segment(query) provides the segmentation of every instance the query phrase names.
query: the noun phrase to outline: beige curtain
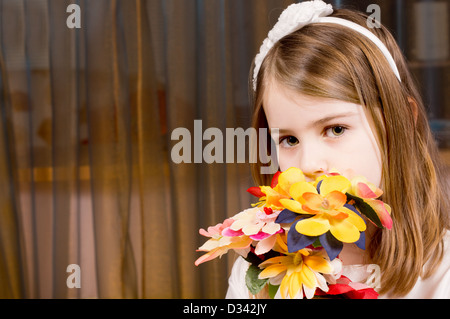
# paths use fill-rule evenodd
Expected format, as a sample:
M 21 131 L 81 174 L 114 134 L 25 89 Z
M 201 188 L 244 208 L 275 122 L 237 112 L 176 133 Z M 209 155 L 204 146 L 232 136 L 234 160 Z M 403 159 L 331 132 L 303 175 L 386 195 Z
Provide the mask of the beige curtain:
M 0 0 L 0 120 L 0 298 L 224 298 L 227 286 L 227 279 L 234 255 L 194 267 L 194 262 L 201 254 L 195 251 L 205 240 L 198 233 L 199 228 L 215 224 L 249 206 L 252 199 L 245 191 L 252 183 L 248 164 L 175 164 L 171 158 L 171 132 L 181 126 L 193 132 L 194 119 L 201 119 L 203 128 L 216 127 L 225 132 L 225 128 L 248 128 L 250 124 L 247 79 L 251 62 L 270 26 L 274 24 L 281 10 L 292 1 L 226 0 Z M 81 8 L 81 28 L 69 29 L 66 24 L 68 5 L 74 3 Z M 69 288 L 67 267 L 72 264 L 80 265 L 81 288 Z

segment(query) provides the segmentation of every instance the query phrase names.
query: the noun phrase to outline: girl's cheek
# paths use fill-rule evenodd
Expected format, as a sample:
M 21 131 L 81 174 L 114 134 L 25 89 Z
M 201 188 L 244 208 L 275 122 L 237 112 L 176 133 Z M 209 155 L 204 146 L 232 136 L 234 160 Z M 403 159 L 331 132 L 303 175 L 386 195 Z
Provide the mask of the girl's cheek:
M 280 146 L 279 153 L 278 152 L 279 156 L 278 160 L 279 162 L 279 167 L 281 171 L 284 171 L 291 167 L 298 167 L 298 163 L 296 163 L 295 158 L 294 152 L 290 151 L 286 151 L 281 149 L 281 147 Z

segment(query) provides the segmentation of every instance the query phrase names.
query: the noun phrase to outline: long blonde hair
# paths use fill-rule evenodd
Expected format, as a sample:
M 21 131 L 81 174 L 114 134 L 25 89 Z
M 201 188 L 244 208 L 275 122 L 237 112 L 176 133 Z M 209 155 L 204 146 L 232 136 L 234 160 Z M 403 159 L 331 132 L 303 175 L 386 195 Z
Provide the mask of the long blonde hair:
M 442 260 L 443 250 L 443 237 L 448 226 L 448 213 L 447 184 L 444 171 L 445 166 L 440 162 L 439 153 L 428 124 L 424 106 L 403 56 L 394 39 L 387 29 L 383 27 L 370 30 L 383 41 L 393 56 L 400 73 L 402 82 L 398 81 L 381 52 L 370 40 L 348 28 L 335 25 L 317 23 L 308 25 L 278 41 L 265 58 L 258 75 L 256 92 L 253 97 L 253 128 L 268 127 L 262 104 L 264 92 L 271 79 L 300 93 L 317 97 L 336 99 L 362 105 L 374 121 L 374 130 L 383 159 L 382 176 L 383 200 L 392 206 L 393 229 L 376 231 L 366 253 L 372 262 L 379 265 L 382 271 L 381 293 L 389 293 L 393 296 L 405 295 L 413 288 L 419 276 L 426 278 L 432 274 Z M 337 10 L 331 15 L 352 21 L 366 27 L 367 15 L 350 10 Z M 259 174 L 262 163 L 254 163 L 251 168 L 256 184 L 269 184 L 270 176 Z

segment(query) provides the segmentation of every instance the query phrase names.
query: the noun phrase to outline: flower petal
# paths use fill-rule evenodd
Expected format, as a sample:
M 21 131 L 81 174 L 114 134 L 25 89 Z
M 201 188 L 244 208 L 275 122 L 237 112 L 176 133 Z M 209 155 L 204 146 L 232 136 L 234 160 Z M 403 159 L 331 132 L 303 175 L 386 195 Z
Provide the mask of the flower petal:
M 305 264 L 303 264 L 302 267 L 302 269 L 300 273 L 300 279 L 303 283 L 305 285 L 310 288 L 312 288 L 316 287 L 316 283 L 317 283 L 315 275 L 313 271 Z
M 282 282 L 281 282 L 279 290 L 281 295 L 282 299 L 286 299 L 287 293 L 288 293 L 289 285 L 289 281 L 290 277 L 289 275 L 285 275 L 283 278 Z
M 324 201 L 324 198 L 320 195 L 316 193 L 308 192 L 302 194 L 302 196 L 305 202 L 303 206 L 306 211 L 311 213 L 315 213 L 321 208 Z
M 271 188 L 275 188 L 278 183 L 278 179 L 282 172 L 280 171 L 278 171 L 273 175 L 271 183 Z
M 250 238 L 256 241 L 260 241 L 265 239 L 273 235 L 269 234 L 268 234 L 262 231 L 261 231 L 256 234 L 248 236 L 250 237 Z
M 239 250 L 246 249 L 250 246 L 253 241 L 252 239 L 246 236 L 241 236 L 243 237 L 232 237 L 231 239 L 231 243 L 225 247 L 229 248 L 227 249 Z
M 348 189 L 350 189 L 351 185 L 350 181 L 348 179 L 341 175 L 337 175 L 335 176 L 329 176 L 323 180 L 320 186 L 320 194 L 324 196 L 334 191 L 338 191 L 343 193 L 345 194 L 346 193 Z
M 232 237 L 241 236 L 245 234 L 241 230 L 237 230 L 239 231 L 232 230 L 229 226 L 222 231 L 222 236 L 228 237 Z
M 330 223 L 327 218 L 323 218 L 321 213 L 321 215 L 317 215 L 313 217 L 304 219 L 299 221 L 296 225 L 295 228 L 298 232 L 307 236 L 319 236 L 326 232 L 330 229 Z
M 328 201 L 330 211 L 331 210 L 336 209 L 341 207 L 346 203 L 347 197 L 345 194 L 339 191 L 333 191 L 324 196 L 327 201 Z
M 294 212 L 289 210 L 290 209 L 285 209 L 280 212 L 275 221 L 277 223 L 292 223 L 298 217 L 297 213 Z
M 283 189 L 286 194 L 288 194 L 292 185 L 298 182 L 304 182 L 305 178 L 303 173 L 300 169 L 293 167 L 291 167 L 279 175 L 278 180 L 278 185 L 279 185 L 281 189 Z
M 289 294 L 291 298 L 296 298 L 301 288 L 300 275 L 301 277 L 300 273 L 296 272 L 295 272 L 291 274 L 290 279 L 289 290 Z
M 247 193 L 248 192 L 253 195 L 259 198 L 264 196 L 266 195 L 262 192 L 260 187 L 254 186 L 255 187 L 251 187 L 247 189 Z
M 264 232 L 272 235 L 279 231 L 280 231 L 281 228 L 280 224 L 272 222 L 271 223 L 267 223 L 262 227 L 262 231 Z
M 380 220 L 382 225 L 388 229 L 391 229 L 392 227 L 393 222 L 390 216 L 391 208 L 390 206 L 379 200 L 369 200 L 369 199 L 364 201 L 371 206 L 378 216 Z
M 317 285 L 322 291 L 326 292 L 328 291 L 328 287 L 327 282 L 324 276 L 318 273 L 314 274 L 316 275 Z
M 302 249 L 312 244 L 318 238 L 315 236 L 308 236 L 301 234 L 295 229 L 295 225 L 293 225 L 289 231 L 288 234 L 288 251 L 291 253 L 297 252 L 297 251 Z
M 347 219 L 346 220 L 352 224 L 361 232 L 365 231 L 366 229 L 366 224 L 364 220 L 357 214 L 351 210 L 345 207 L 343 207 L 342 210 L 344 210 L 348 215 Z
M 346 219 L 342 220 L 338 220 L 334 219 L 330 221 L 331 225 L 330 230 L 332 235 L 337 239 L 342 242 L 347 243 L 352 243 L 356 242 L 359 238 L 360 237 L 360 233 L 357 227 L 355 226 Z
M 283 207 L 289 210 L 300 214 L 305 214 L 306 212 L 302 209 L 302 205 L 297 201 L 289 199 L 280 199 L 280 201 L 279 201 Z
M 276 236 L 271 236 L 264 239 L 259 242 L 258 243 L 255 248 L 255 254 L 258 255 L 262 255 L 268 252 L 272 249 L 274 245 L 276 240 Z
M 304 193 L 316 193 L 317 195 L 317 191 L 315 187 L 311 184 L 307 182 L 299 182 L 292 185 L 289 191 L 290 196 L 295 200 L 299 201 L 302 204 L 306 203 L 305 202 L 304 198 L 302 197 Z
M 327 253 L 329 258 L 332 261 L 337 259 L 335 259 L 343 249 L 343 243 L 336 239 L 330 232 L 326 232 L 326 233 L 320 236 L 319 239 L 321 244 L 324 248 Z
M 333 268 L 327 260 L 320 256 L 316 256 L 312 255 L 314 256 L 308 256 L 304 257 L 304 261 L 306 265 L 312 269 L 313 271 L 322 273 L 327 274 L 329 274 L 333 272 Z
M 360 237 L 355 243 L 356 246 L 363 250 L 365 250 L 366 246 L 365 237 L 365 232 L 360 232 Z
M 357 192 L 356 194 L 358 197 L 367 198 L 376 198 L 378 197 L 367 184 L 361 182 L 357 184 L 356 188 Z
M 212 238 L 205 242 L 202 246 L 197 249 L 200 251 L 210 251 L 216 248 L 227 245 L 227 243 L 223 244 L 224 240 L 220 241 L 219 239 L 214 239 Z
M 348 191 L 352 194 L 362 198 L 377 198 L 383 194 L 383 191 L 377 187 L 373 184 L 367 181 L 367 179 L 363 176 L 356 176 L 351 180 L 352 188 Z
M 262 192 L 267 195 L 266 196 L 266 206 L 272 208 L 279 209 L 283 209 L 283 208 L 279 201 L 282 198 L 287 198 L 287 196 L 284 196 L 279 193 L 270 187 L 268 186 L 261 186 L 261 192 Z
M 308 286 L 304 285 L 303 288 L 305 295 L 307 299 L 311 299 L 313 298 L 316 291 L 316 286 L 312 287 L 314 288 L 309 288 Z
M 271 265 L 264 269 L 262 271 L 259 275 L 259 279 L 264 279 L 274 277 L 286 270 L 286 266 L 282 264 L 274 264 L 276 265 Z
M 274 264 L 279 264 L 289 262 L 291 259 L 291 257 L 285 256 L 276 256 L 278 257 L 273 257 L 264 261 L 261 263 L 259 265 L 260 268 L 264 268 Z
M 219 256 L 229 250 L 227 248 L 225 252 L 224 252 L 222 247 L 220 247 L 213 250 L 212 250 L 198 258 L 194 263 L 197 266 L 204 262 L 209 261 Z
M 259 222 L 255 224 L 246 224 L 246 225 L 242 227 L 242 232 L 243 230 L 244 234 L 248 236 L 252 235 L 256 235 L 260 231 L 264 224 L 265 223 Z

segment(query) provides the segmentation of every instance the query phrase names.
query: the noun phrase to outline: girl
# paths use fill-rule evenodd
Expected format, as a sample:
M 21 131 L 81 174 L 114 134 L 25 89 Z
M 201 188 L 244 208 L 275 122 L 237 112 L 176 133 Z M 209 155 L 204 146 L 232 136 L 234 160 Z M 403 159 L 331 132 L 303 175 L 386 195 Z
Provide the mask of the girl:
M 340 256 L 344 266 L 343 274 L 354 281 L 365 282 L 370 274 L 367 269 L 370 264 L 378 265 L 381 272 L 381 281 L 375 285 L 381 297 L 430 298 L 450 298 L 450 242 L 448 214 L 449 208 L 446 179 L 437 148 L 430 131 L 424 107 L 401 52 L 391 35 L 385 27 L 369 29 L 365 26 L 368 16 L 349 10 L 334 10 L 320 0 L 291 5 L 286 9 L 262 46 L 260 53 L 256 58 L 251 84 L 254 91 L 254 110 L 253 127 L 260 128 L 279 129 L 279 136 L 271 135 L 278 144 L 279 169 L 283 171 L 291 167 L 299 167 L 310 180 L 335 169 L 348 178 L 361 174 L 385 191 L 381 199 L 392 207 L 393 226 L 391 230 L 371 229 L 369 225 L 366 234 L 366 249 L 362 250 L 351 244 L 345 244 Z M 245 283 L 245 271 L 249 265 L 241 258 L 237 259 L 231 273 L 227 298 L 249 298 Z M 270 185 L 270 176 L 260 174 L 261 164 L 256 163 L 251 169 L 257 185 Z

